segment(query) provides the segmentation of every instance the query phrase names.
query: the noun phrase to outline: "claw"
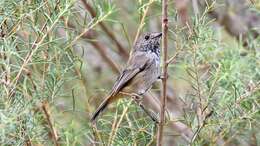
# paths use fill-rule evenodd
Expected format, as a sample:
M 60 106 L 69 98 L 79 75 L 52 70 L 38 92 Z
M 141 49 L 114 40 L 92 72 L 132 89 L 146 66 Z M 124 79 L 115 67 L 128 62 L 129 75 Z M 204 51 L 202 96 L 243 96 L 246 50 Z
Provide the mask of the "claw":
M 168 79 L 169 78 L 169 74 L 167 73 L 166 77 L 163 75 L 161 75 L 157 78 L 160 79 L 161 79 L 161 80 L 165 78 Z

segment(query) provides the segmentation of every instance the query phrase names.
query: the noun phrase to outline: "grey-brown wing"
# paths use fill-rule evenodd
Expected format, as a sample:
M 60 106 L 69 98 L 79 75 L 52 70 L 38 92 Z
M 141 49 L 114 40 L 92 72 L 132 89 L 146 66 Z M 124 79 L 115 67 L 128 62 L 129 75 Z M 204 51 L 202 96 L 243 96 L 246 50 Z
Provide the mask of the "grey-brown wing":
M 133 78 L 139 73 L 143 71 L 147 65 L 149 61 L 149 58 L 145 56 L 147 55 L 144 53 L 136 53 L 129 59 L 127 67 L 125 68 L 115 83 L 110 94 L 113 96 L 117 94 L 124 86 L 125 85 Z

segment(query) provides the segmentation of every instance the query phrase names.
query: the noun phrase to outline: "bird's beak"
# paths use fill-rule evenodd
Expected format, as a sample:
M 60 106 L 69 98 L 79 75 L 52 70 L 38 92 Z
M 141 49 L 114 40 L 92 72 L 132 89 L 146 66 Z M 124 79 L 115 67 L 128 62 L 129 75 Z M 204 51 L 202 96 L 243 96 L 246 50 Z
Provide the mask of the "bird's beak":
M 156 33 L 155 33 L 152 38 L 153 40 L 153 38 L 157 38 L 162 36 L 162 33 L 160 32 Z

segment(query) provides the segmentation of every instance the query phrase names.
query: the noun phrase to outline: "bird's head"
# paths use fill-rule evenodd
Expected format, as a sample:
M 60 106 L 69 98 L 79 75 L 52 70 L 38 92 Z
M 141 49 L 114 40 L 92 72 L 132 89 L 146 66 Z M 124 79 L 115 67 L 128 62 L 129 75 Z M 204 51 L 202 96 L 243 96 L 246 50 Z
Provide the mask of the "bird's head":
M 149 32 L 147 33 L 146 33 L 139 37 L 134 47 L 134 51 L 142 51 L 147 52 L 145 51 L 149 52 L 148 51 L 156 52 L 160 51 L 160 42 L 162 34 L 161 32 Z

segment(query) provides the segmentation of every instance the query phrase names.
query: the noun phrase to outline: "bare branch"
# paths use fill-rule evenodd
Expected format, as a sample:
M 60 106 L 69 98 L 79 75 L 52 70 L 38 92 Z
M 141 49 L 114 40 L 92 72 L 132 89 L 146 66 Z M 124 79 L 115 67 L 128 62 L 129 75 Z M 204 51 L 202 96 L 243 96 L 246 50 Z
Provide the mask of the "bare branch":
M 162 56 L 163 60 L 162 67 L 163 76 L 162 81 L 161 96 L 161 100 L 160 119 L 158 131 L 158 135 L 157 146 L 162 146 L 163 130 L 163 128 L 165 120 L 165 106 L 167 94 L 166 88 L 167 90 L 167 79 L 166 77 L 168 73 L 167 72 L 167 43 L 168 23 L 168 14 L 167 10 L 168 6 L 168 0 L 163 0 L 162 3 Z

